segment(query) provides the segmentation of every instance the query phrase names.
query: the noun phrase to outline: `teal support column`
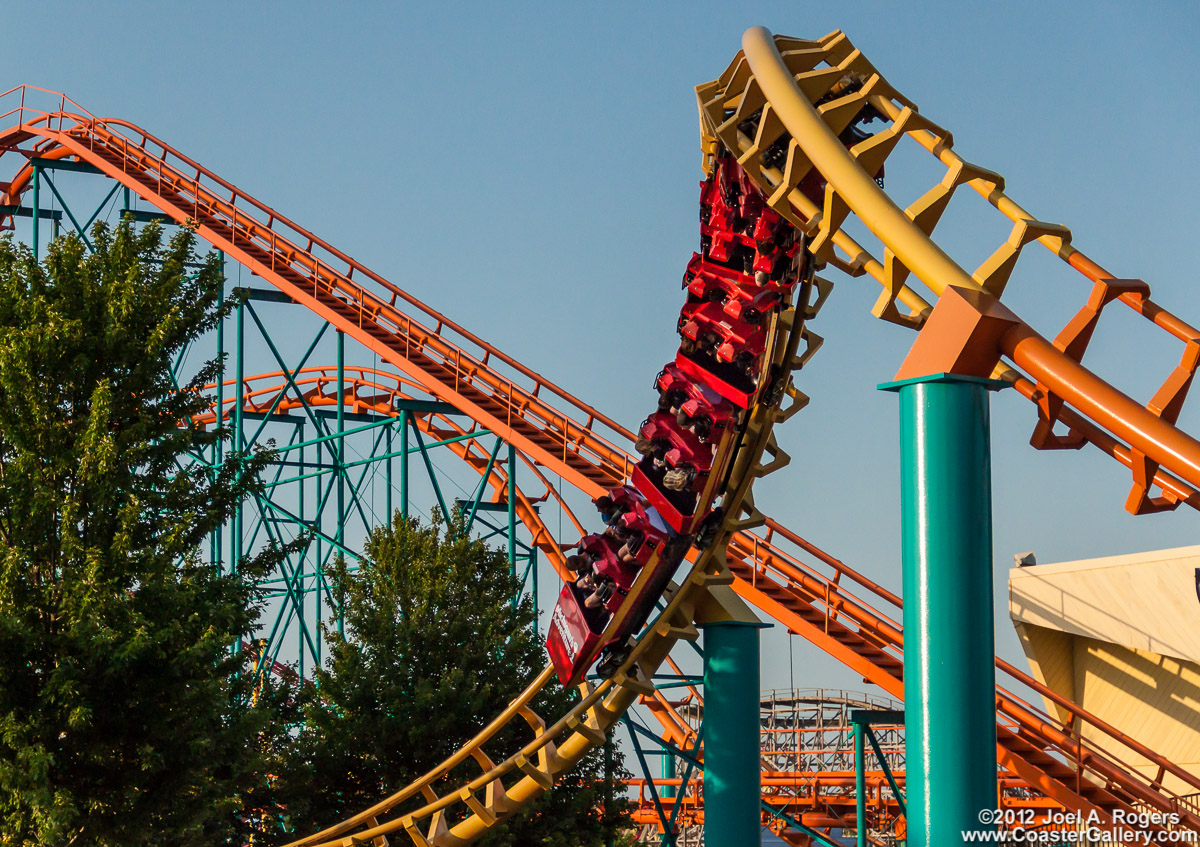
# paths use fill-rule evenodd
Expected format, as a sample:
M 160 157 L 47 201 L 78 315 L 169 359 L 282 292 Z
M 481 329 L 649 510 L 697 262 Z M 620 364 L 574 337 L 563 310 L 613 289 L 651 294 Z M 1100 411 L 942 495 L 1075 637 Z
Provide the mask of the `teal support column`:
M 507 516 L 508 556 L 513 575 L 517 576 L 516 555 L 516 499 L 517 495 L 516 476 L 516 455 L 515 448 L 510 442 L 508 446 L 507 469 Z M 481 482 L 481 494 L 483 489 L 483 483 Z
M 32 250 L 34 259 L 39 260 L 40 213 L 41 209 L 40 198 L 40 181 L 41 167 L 35 164 L 32 169 Z
M 903 548 L 905 743 L 907 781 L 908 847 L 939 847 L 962 842 L 962 831 L 983 829 L 977 814 L 995 805 L 997 795 L 989 409 L 988 392 L 1006 383 L 950 373 L 894 382 L 880 387 L 900 393 L 902 543 Z
M 864 727 L 856 722 L 853 726 L 856 801 L 856 847 L 867 847 L 866 804 L 865 756 L 864 741 Z
M 298 508 L 297 512 L 301 525 L 307 529 L 305 496 L 306 480 L 305 433 L 304 420 L 298 423 L 298 461 L 297 475 L 299 479 L 298 486 Z M 306 571 L 307 557 L 303 556 L 297 566 L 301 572 L 297 581 L 299 586 L 298 614 L 302 632 L 305 627 L 307 603 L 306 598 L 310 587 Z M 306 664 L 305 659 L 306 646 L 301 635 L 298 653 L 299 659 L 299 678 L 304 680 Z M 313 631 L 317 633 L 317 640 L 321 637 L 319 631 L 319 611 Z M 318 611 L 319 607 L 319 593 L 317 593 Z M 317 447 L 318 456 L 321 451 Z
M 345 539 L 345 525 L 347 517 L 345 499 L 346 465 L 345 442 L 345 404 L 346 398 L 345 375 L 345 333 L 339 329 L 336 334 L 337 344 L 337 378 L 338 386 L 337 431 L 338 431 L 336 472 L 337 476 L 337 525 L 335 537 L 340 549 L 344 549 Z M 336 611 L 337 628 L 340 635 L 344 634 L 344 611 L 340 604 Z
M 721 621 L 704 625 L 704 761 L 705 843 L 725 847 L 758 847 L 761 843 L 760 790 L 760 701 L 759 630 L 762 624 L 736 621 Z
M 672 780 L 677 777 L 675 755 L 669 750 L 665 749 L 661 755 L 660 772 L 660 776 L 664 779 Z M 665 798 L 674 798 L 676 795 L 676 787 L 673 785 L 663 785 L 659 792 L 660 797 Z
M 529 549 L 528 568 L 531 575 L 531 595 L 534 614 L 532 624 L 533 633 L 536 639 L 539 637 L 539 591 L 538 570 L 537 547 L 531 544 Z
M 614 806 L 614 790 L 613 743 L 611 728 L 606 735 L 604 746 L 604 758 L 603 762 L 604 774 L 604 813 L 606 824 L 606 847 L 614 847 L 614 829 L 611 821 L 615 816 L 611 813 Z
M 386 426 L 386 438 L 385 453 L 386 457 L 385 476 L 385 511 L 387 524 L 391 526 L 393 519 L 393 494 L 392 490 L 393 480 L 393 422 L 389 422 Z
M 315 601 L 315 628 L 318 632 L 323 619 L 325 578 L 322 560 L 322 543 L 319 535 L 315 541 L 314 577 Z M 323 667 L 323 638 L 319 636 L 316 640 L 316 654 L 314 664 L 314 669 L 319 669 Z M 321 517 L 319 486 L 318 487 L 318 505 L 315 522 L 320 529 L 323 525 Z
M 224 428 L 224 405 L 225 393 L 224 378 L 226 373 L 225 366 L 225 348 L 224 331 L 225 319 L 223 316 L 216 326 L 216 337 L 218 364 L 215 427 L 219 430 Z M 223 526 L 214 531 L 213 559 L 218 568 L 219 572 L 223 572 L 224 566 L 222 541 Z M 218 310 L 223 309 L 225 304 L 225 255 L 223 251 L 218 251 L 222 279 L 218 302 Z M 214 445 L 214 468 L 218 468 L 225 462 L 224 439 L 218 439 Z
M 236 311 L 236 337 L 235 342 L 236 368 L 236 387 L 234 397 L 234 430 L 232 437 L 236 458 L 236 464 L 239 478 L 243 471 L 243 456 L 245 449 L 244 423 L 245 375 L 244 371 L 245 355 L 245 297 L 241 296 L 237 304 Z M 243 532 L 244 504 L 240 500 L 230 520 L 231 533 L 229 569 L 231 573 L 240 573 L 243 555 Z M 230 646 L 231 654 L 236 655 L 241 649 L 240 639 L 236 639 Z
M 235 369 L 236 373 L 236 384 L 233 409 L 234 429 L 232 440 L 238 459 L 239 474 L 245 446 L 244 423 L 245 375 L 244 371 L 245 355 L 245 300 L 244 295 L 238 302 L 236 309 Z M 231 524 L 232 533 L 230 570 L 235 573 L 240 567 L 242 556 L 243 505 L 239 502 Z
M 409 492 L 408 488 L 409 472 L 409 414 L 408 410 L 402 410 L 400 414 L 401 445 L 400 452 L 400 485 L 399 489 L 401 517 L 407 521 L 409 514 Z

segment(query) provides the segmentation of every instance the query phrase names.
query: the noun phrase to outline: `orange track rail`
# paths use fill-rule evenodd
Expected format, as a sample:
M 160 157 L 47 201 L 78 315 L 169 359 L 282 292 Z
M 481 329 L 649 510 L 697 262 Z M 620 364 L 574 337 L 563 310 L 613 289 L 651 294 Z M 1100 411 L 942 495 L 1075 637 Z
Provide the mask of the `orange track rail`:
M 508 356 L 144 130 L 124 121 L 96 118 L 61 95 L 23 86 L 0 97 L 21 102 L 0 117 L 16 119 L 14 126 L 0 132 L 0 153 L 18 150 L 28 157 L 73 158 L 91 164 L 176 220 L 194 222 L 199 235 L 396 367 L 423 390 L 449 403 L 591 497 L 626 478 L 634 461 L 615 441 L 631 440 L 631 433 L 595 409 Z M 730 546 L 729 563 L 741 596 L 897 697 L 902 696 L 902 634 L 898 623 L 848 591 L 843 582 L 856 582 L 873 602 L 897 605 L 900 600 L 768 518 L 765 537 L 741 531 Z M 1168 772 L 1200 792 L 1200 780 L 1052 693 L 1006 663 L 997 662 L 1002 671 L 1039 691 L 1075 717 L 1068 728 L 998 685 L 997 694 L 1000 763 L 1035 788 L 1070 810 L 1133 808 L 1134 804 L 1182 814 L 1185 824 L 1200 829 L 1200 809 L 1160 784 Z M 1125 744 L 1159 767 L 1158 779 L 1148 779 L 1121 762 L 1086 746 L 1077 729 L 1084 722 Z M 17 204 L 32 172 L 26 164 L 5 189 L 0 204 Z M 36 111 L 25 104 L 27 92 L 55 97 L 58 111 Z M 780 547 L 785 543 L 815 558 L 833 573 L 828 576 Z M 1166 461 L 1163 470 L 1194 476 Z M 1022 362 L 1037 380 L 1036 362 Z M 547 398 L 565 406 L 561 412 Z
M 312 366 L 291 373 L 291 383 L 301 394 L 291 393 L 284 375 L 280 371 L 243 378 L 242 410 L 248 413 L 283 413 L 303 406 L 329 406 L 344 405 L 353 412 L 396 417 L 395 399 L 415 399 L 423 390 L 401 376 L 372 368 L 347 366 L 343 371 L 344 391 L 339 395 L 337 368 Z M 422 432 L 439 441 L 450 441 L 443 446 L 481 475 L 490 469 L 487 481 L 497 502 L 507 496 L 507 470 L 502 463 L 490 462 L 488 453 L 474 440 L 451 441 L 481 428 L 473 422 L 467 427 L 456 416 L 431 413 L 409 413 L 413 424 Z M 534 498 L 517 485 L 516 516 L 531 535 L 531 543 L 544 553 L 558 569 L 563 565 L 563 551 L 538 514 L 537 505 L 549 498 L 555 499 L 577 533 L 584 534 L 585 530 L 537 465 L 522 455 L 528 470 L 541 484 L 545 491 Z M 237 380 L 228 380 L 223 384 L 228 393 L 220 416 L 227 423 L 233 418 Z M 198 424 L 211 427 L 216 421 L 217 413 L 213 411 L 195 418 Z M 205 389 L 215 393 L 216 385 L 212 384 Z
M 97 119 L 86 113 L 39 113 L 18 106 L 18 124 L 0 135 L 0 152 L 34 140 L 31 150 L 38 157 L 61 158 L 69 155 L 94 166 L 176 220 L 195 222 L 199 236 L 349 335 L 439 399 L 448 402 L 591 496 L 624 481 L 633 467 L 627 455 L 599 432 L 601 426 L 622 437 L 629 432 L 589 405 L 537 374 L 269 207 L 261 203 L 145 131 L 124 121 Z M 18 172 L 0 203 L 15 203 L 29 182 L 30 165 Z M 565 415 L 545 399 L 552 395 L 569 410 Z

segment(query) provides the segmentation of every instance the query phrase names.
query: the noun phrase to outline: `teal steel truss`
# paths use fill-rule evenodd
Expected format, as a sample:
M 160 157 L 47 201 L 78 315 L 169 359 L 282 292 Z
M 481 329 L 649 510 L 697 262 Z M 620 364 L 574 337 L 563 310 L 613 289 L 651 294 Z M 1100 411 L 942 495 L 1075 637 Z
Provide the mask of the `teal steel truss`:
M 363 543 L 373 529 L 389 523 L 393 514 L 430 516 L 435 505 L 447 522 L 459 511 L 469 532 L 505 550 L 523 591 L 538 596 L 538 550 L 517 518 L 519 453 L 504 441 L 384 365 L 345 335 L 274 288 L 254 287 L 252 274 L 220 256 L 228 277 L 223 295 L 237 303 L 218 328 L 182 351 L 175 364 L 175 383 L 184 385 L 199 364 L 216 356 L 223 361 L 220 381 L 210 387 L 214 411 L 200 424 L 226 427 L 229 438 L 190 460 L 212 468 L 259 449 L 274 451 L 262 490 L 208 541 L 206 554 L 213 566 L 235 572 L 243 559 L 271 543 L 289 549 L 276 571 L 266 578 L 267 612 L 254 644 L 230 646 L 254 651 L 259 670 L 308 677 L 326 658 L 321 625 L 342 626 L 328 574 L 338 556 L 352 567 L 362 560 Z M 47 239 L 62 234 L 64 223 L 91 248 L 89 230 L 96 221 L 175 224 L 163 213 L 138 208 L 138 198 L 84 163 L 34 158 L 29 206 L 0 209 L 17 220 L 36 257 L 42 255 Z

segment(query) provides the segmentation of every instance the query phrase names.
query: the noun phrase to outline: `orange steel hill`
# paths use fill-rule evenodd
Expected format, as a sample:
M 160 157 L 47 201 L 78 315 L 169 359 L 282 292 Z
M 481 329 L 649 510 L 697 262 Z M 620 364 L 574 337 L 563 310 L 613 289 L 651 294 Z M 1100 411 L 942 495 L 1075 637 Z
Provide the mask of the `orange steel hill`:
M 932 311 L 929 302 L 908 285 L 909 269 L 938 297 L 953 283 L 996 299 L 1022 248 L 1036 239 L 1095 282 L 1095 295 L 1052 345 L 1018 319 L 992 343 L 1023 371 L 998 365 L 1002 375 L 1038 404 L 1040 446 L 1065 446 L 1050 429 L 1058 421 L 1070 428 L 1066 447 L 1089 441 L 1135 471 L 1129 505 L 1137 511 L 1197 504 L 1196 485 L 1200 484 L 1200 444 L 1173 427 L 1195 369 L 1200 334 L 1151 301 L 1147 285 L 1118 282 L 1069 243 L 1069 233 L 1040 224 L 1004 195 L 1002 178 L 957 158 L 947 133 L 921 117 L 837 32 L 817 42 L 761 38 L 751 46 L 766 54 L 770 92 L 765 91 L 742 56 L 721 79 L 699 91 L 712 139 L 719 138 L 745 161 L 795 127 L 835 135 L 828 125 L 869 98 L 892 122 L 892 138 L 909 134 L 947 165 L 949 177 L 902 220 L 875 221 L 870 203 L 891 202 L 852 177 L 859 158 L 881 147 L 811 151 L 792 138 L 785 169 L 760 168 L 758 172 L 778 209 L 814 235 L 823 260 L 855 275 L 869 274 L 885 285 L 879 315 L 918 327 Z M 13 124 L 0 135 L 0 152 L 19 163 L 0 203 L 15 207 L 29 184 L 31 157 L 85 161 L 180 222 L 195 220 L 200 235 L 403 371 L 413 382 L 513 443 L 527 456 L 590 496 L 625 478 L 633 461 L 620 445 L 630 434 L 594 409 L 510 358 L 149 134 L 127 122 L 97 119 L 58 94 L 47 112 L 26 107 L 24 86 L 4 96 L 2 113 Z M 740 531 L 730 545 L 728 562 L 738 594 L 897 697 L 902 694 L 902 634 L 894 619 L 876 607 L 898 607 L 898 599 L 767 518 L 764 532 Z M 1184 813 L 1187 825 L 1200 824 L 1191 802 L 1161 786 L 1165 773 L 1200 791 L 1199 780 L 1064 701 L 1054 701 L 1075 718 L 1066 726 L 997 686 L 999 761 L 1009 772 L 1065 808 L 1081 810 L 1143 807 Z M 1181 362 L 1147 409 L 1112 388 L 1078 364 L 1102 308 L 1118 299 L 1185 343 Z M 981 274 L 922 266 L 930 251 L 902 245 L 904 239 L 926 240 L 954 190 L 965 183 L 1014 221 L 1014 236 Z M 1159 766 L 1159 779 L 1142 778 L 1118 761 L 1082 748 L 1077 727 L 1086 721 Z M 800 93 L 820 126 L 808 126 L 791 113 L 771 127 L 765 119 L 752 139 L 738 133 L 738 112 L 754 101 L 787 104 Z M 814 110 L 811 105 L 823 95 L 816 74 L 832 67 L 826 88 L 850 71 L 874 82 Z M 885 244 L 885 261 L 877 260 L 840 229 L 853 210 Z M 814 166 L 829 180 L 823 209 L 796 195 L 795 185 Z M 1055 699 L 1022 673 L 998 661 L 1002 672 Z M 994 313 L 993 304 L 982 296 L 968 303 L 978 315 Z M 966 350 L 976 341 L 968 330 Z

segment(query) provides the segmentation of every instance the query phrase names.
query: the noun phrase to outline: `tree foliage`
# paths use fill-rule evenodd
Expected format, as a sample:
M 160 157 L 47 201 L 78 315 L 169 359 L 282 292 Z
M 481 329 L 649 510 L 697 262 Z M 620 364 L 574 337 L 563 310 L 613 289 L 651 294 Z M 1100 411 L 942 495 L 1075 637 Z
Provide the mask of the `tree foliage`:
M 52 242 L 43 264 L 9 239 L 0 240 L 0 844 L 20 845 L 214 844 L 230 836 L 243 792 L 261 778 L 260 734 L 265 716 L 244 706 L 250 686 L 237 645 L 252 629 L 259 610 L 252 580 L 222 574 L 198 556 L 199 543 L 222 524 L 253 487 L 265 458 L 247 457 L 217 470 L 181 460 L 205 452 L 222 434 L 190 423 L 208 404 L 197 388 L 217 377 L 218 362 L 208 362 L 186 386 L 175 385 L 171 364 L 186 344 L 216 326 L 223 313 L 219 298 L 223 281 L 216 257 L 197 258 L 193 233 L 184 230 L 166 242 L 159 227 L 124 224 L 93 229 L 91 253 L 77 236 Z M 269 564 L 269 556 L 242 565 L 249 578 Z
M 514 603 L 520 586 L 503 553 L 467 536 L 460 521 L 424 525 L 397 515 L 391 525 L 372 532 L 361 569 L 352 571 L 340 562 L 331 578 L 344 609 L 344 634 L 329 626 L 330 658 L 303 703 L 304 725 L 281 794 L 295 832 L 303 835 L 359 812 L 435 767 L 473 736 L 535 679 L 545 665 L 545 654 L 533 628 L 534 610 L 528 597 Z M 625 803 L 619 799 L 604 813 L 603 758 L 596 752 L 537 803 L 480 842 L 487 846 L 600 847 L 620 822 Z M 498 735 L 485 749 L 497 762 L 533 737 L 527 728 Z M 556 685 L 534 708 L 552 719 L 567 711 L 570 696 Z
M 207 362 L 185 385 L 177 385 L 172 365 L 188 344 L 216 326 L 232 304 L 220 305 L 221 270 L 215 257 L 198 258 L 193 234 L 185 230 L 167 241 L 158 227 L 94 227 L 89 251 L 77 236 L 56 240 L 40 264 L 26 248 L 0 238 L 0 845 L 202 845 L 256 843 L 283 812 L 291 829 L 308 832 L 363 809 L 441 762 L 507 705 L 541 670 L 545 660 L 529 600 L 513 603 L 519 587 L 504 555 L 467 536 L 460 521 L 448 529 L 400 519 L 372 533 L 360 571 L 338 564 L 332 580 L 344 611 L 345 633 L 327 627 L 331 659 L 305 691 L 246 673 L 246 658 L 238 646 L 252 636 L 263 602 L 257 583 L 283 553 L 271 549 L 225 573 L 199 557 L 199 547 L 257 487 L 267 455 L 239 456 L 217 468 L 203 461 L 226 433 L 192 423 L 209 404 L 198 388 L 218 377 L 219 362 Z M 603 758 L 597 752 L 543 798 L 481 842 L 486 846 L 600 847 L 620 824 L 623 800 L 604 805 Z M 487 751 L 498 760 L 530 739 L 527 727 L 498 735 Z M 549 718 L 566 712 L 572 695 L 555 687 L 534 705 Z

